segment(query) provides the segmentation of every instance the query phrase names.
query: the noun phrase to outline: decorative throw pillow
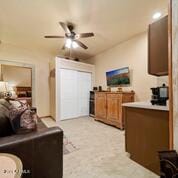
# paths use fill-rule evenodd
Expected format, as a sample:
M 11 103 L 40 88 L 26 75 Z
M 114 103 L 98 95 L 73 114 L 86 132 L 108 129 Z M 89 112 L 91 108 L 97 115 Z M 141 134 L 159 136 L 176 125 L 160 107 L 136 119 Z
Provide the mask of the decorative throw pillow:
M 17 133 L 17 132 L 20 128 L 20 118 L 23 112 L 25 112 L 26 109 L 27 111 L 27 107 L 23 105 L 22 105 L 19 107 L 15 107 L 12 105 L 9 111 L 9 116 L 12 127 L 15 133 Z
M 35 130 L 36 130 L 37 126 L 37 117 L 36 113 L 32 112 L 32 111 L 28 109 L 26 110 L 24 111 L 26 112 L 23 112 L 20 118 L 20 126 L 19 133 L 25 132 L 29 132 Z
M 19 102 L 21 101 L 14 100 L 10 100 L 9 102 L 14 108 L 18 108 L 22 106 L 23 103 Z
M 23 103 L 18 101 L 16 101 L 20 103 L 20 107 L 18 104 L 17 106 L 17 103 L 10 108 L 9 116 L 12 127 L 15 133 L 24 133 L 29 132 L 35 130 L 36 130 L 36 126 L 37 122 L 35 118 L 37 117 L 36 113 L 34 113 L 29 109 L 27 105 Z

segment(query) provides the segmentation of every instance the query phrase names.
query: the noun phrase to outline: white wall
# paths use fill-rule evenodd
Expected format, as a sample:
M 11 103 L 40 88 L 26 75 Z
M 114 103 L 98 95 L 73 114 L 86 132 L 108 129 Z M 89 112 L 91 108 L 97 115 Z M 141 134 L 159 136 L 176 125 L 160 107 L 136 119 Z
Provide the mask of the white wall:
M 136 36 L 129 40 L 119 44 L 116 46 L 92 58 L 87 60 L 87 62 L 94 64 L 95 64 L 95 75 L 96 81 L 95 85 L 97 86 L 101 85 L 105 90 L 107 88 L 106 83 L 106 71 L 108 71 L 128 66 L 130 69 L 131 84 L 130 87 L 124 87 L 123 90 L 134 90 L 136 93 L 136 100 L 139 101 L 150 100 L 151 95 L 151 91 L 150 88 L 153 87 L 157 86 L 157 77 L 152 76 L 148 75 L 147 68 L 148 53 L 147 38 L 147 34 L 146 32 Z
M 43 52 L 41 52 L 32 50 L 24 49 L 23 47 L 19 47 L 11 44 L 2 43 L 1 45 L 0 43 L 0 60 L 5 60 L 10 61 L 21 62 L 29 64 L 33 64 L 35 67 L 35 91 L 36 108 L 37 106 L 39 116 L 46 116 L 50 115 L 49 93 L 49 84 L 48 80 L 49 74 L 49 60 L 53 58 Z
M 169 85 L 169 80 L 168 76 L 160 76 L 162 77 L 158 77 L 157 80 L 157 86 L 162 86 L 163 83 L 167 85 L 168 87 Z

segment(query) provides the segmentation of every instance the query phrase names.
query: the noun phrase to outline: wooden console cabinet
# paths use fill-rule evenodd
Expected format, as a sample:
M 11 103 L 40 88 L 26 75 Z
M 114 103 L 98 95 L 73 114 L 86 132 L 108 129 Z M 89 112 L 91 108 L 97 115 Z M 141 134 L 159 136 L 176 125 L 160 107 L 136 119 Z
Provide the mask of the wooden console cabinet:
M 122 108 L 122 103 L 133 102 L 134 102 L 134 92 L 95 92 L 95 120 L 98 120 L 103 122 L 107 124 L 115 126 L 121 129 L 125 128 L 124 127 L 124 124 Z

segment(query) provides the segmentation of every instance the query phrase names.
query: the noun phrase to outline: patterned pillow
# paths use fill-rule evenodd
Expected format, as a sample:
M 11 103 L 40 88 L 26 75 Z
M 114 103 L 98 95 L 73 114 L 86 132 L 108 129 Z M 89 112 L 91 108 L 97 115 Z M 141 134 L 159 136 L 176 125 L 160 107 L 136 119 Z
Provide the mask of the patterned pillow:
M 23 112 L 20 118 L 20 126 L 19 133 L 25 132 L 29 132 L 35 130 L 36 130 L 37 126 L 37 117 L 36 113 L 32 112 L 32 111 L 28 109 L 26 110 L 24 111 L 26 112 Z
M 18 108 L 16 109 L 23 107 L 27 107 L 25 108 L 29 107 L 29 106 L 26 100 L 21 100 L 11 99 L 13 100 L 9 100 L 9 102 L 11 105 L 11 107 L 16 108 Z
M 35 130 L 36 130 L 37 119 L 37 115 L 29 109 L 27 105 L 23 103 L 21 103 L 21 105 L 17 107 L 16 107 L 13 105 L 12 104 L 9 112 L 9 116 L 12 127 L 15 133 L 24 133 L 29 132 Z

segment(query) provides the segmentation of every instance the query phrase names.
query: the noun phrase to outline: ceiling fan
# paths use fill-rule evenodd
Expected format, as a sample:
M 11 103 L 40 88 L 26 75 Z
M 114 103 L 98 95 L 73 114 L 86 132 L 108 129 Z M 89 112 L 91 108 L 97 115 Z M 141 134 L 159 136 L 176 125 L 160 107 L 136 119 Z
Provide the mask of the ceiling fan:
M 43 36 L 46 38 L 65 38 L 66 40 L 66 41 L 63 47 L 62 48 L 62 49 L 69 48 L 75 48 L 79 46 L 83 48 L 84 49 L 88 49 L 88 47 L 80 41 L 78 39 L 82 38 L 86 38 L 94 36 L 94 33 L 90 32 L 92 33 L 81 33 L 77 34 L 73 31 L 74 29 L 74 25 L 72 23 L 68 23 L 60 22 L 59 23 L 65 32 L 65 36 Z

